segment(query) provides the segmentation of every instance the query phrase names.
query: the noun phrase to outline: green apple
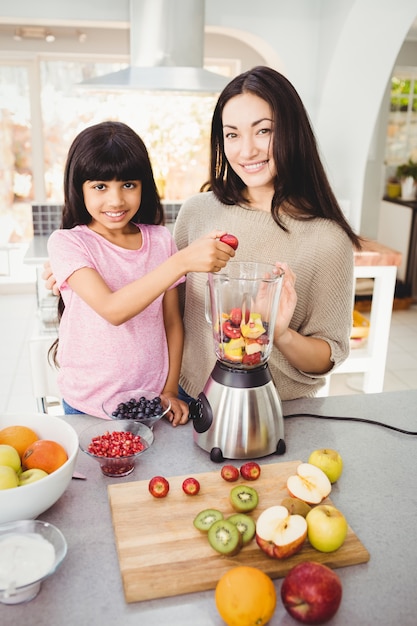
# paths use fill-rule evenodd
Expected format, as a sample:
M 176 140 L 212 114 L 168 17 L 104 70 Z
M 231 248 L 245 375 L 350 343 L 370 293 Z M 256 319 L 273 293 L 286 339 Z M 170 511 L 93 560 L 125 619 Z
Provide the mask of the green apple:
M 21 467 L 21 460 L 19 455 L 16 449 L 11 446 L 7 444 L 0 444 L 0 466 L 8 466 L 12 468 L 16 473 Z
M 0 490 L 10 489 L 18 486 L 19 482 L 17 474 L 13 468 L 9 466 L 0 466 Z
M 331 483 L 336 482 L 341 476 L 343 469 L 343 463 L 342 458 L 336 450 L 326 448 L 313 451 L 310 455 L 308 462 L 320 468 L 328 477 Z
M 23 486 L 37 481 L 49 475 L 48 473 L 41 469 L 37 469 L 33 468 L 35 469 L 30 469 L 25 471 L 20 474 L 19 479 L 19 486 Z
M 345 517 L 342 512 L 332 505 L 323 504 L 312 508 L 312 510 L 306 516 L 308 537 L 310 544 L 316 549 L 322 552 L 333 552 L 342 546 L 346 538 L 348 530 L 348 525 Z

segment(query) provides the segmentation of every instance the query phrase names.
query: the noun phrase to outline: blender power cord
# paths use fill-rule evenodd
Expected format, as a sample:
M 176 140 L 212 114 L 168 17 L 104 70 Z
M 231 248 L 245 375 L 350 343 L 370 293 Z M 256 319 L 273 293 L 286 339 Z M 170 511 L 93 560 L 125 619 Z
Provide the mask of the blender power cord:
M 310 413 L 296 413 L 294 414 L 283 415 L 284 419 L 294 418 L 299 417 L 308 417 L 321 419 L 325 419 L 345 421 L 349 421 L 360 422 L 379 426 L 404 434 L 408 435 L 417 436 L 417 432 L 404 429 L 388 424 L 377 421 L 364 418 L 353 417 L 343 416 L 334 416 L 322 415 Z

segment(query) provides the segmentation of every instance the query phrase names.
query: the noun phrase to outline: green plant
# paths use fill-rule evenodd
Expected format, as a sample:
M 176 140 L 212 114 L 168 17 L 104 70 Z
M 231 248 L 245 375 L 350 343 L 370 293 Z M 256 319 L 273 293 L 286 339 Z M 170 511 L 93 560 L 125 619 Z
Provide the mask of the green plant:
M 417 162 L 415 162 L 410 158 L 407 163 L 402 164 L 397 167 L 396 174 L 397 178 L 400 179 L 405 178 L 411 176 L 417 182 Z

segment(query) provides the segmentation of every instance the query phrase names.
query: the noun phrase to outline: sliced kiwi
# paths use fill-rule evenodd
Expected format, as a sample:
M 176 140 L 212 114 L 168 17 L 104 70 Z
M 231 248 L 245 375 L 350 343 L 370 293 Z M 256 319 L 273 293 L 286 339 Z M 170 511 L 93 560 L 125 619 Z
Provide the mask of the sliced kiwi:
M 194 526 L 199 530 L 203 532 L 207 532 L 212 524 L 216 521 L 223 519 L 223 515 L 222 512 L 216 509 L 206 509 L 198 513 L 193 522 Z
M 236 525 L 239 531 L 242 535 L 243 542 L 243 546 L 247 545 L 251 541 L 255 535 L 256 530 L 256 526 L 255 522 L 252 518 L 247 515 L 243 513 L 235 513 L 226 519 Z
M 231 489 L 230 496 L 230 500 L 233 507 L 237 512 L 247 513 L 255 509 L 258 504 L 259 499 L 257 491 L 254 488 L 247 485 L 237 485 Z
M 296 514 L 306 517 L 306 516 L 311 509 L 310 505 L 304 501 L 294 497 L 288 496 L 281 501 L 281 505 L 286 507 L 291 515 Z
M 236 525 L 226 519 L 222 519 L 214 522 L 210 527 L 208 531 L 208 540 L 211 546 L 218 552 L 224 555 L 233 556 L 239 552 L 243 544 L 243 537 Z

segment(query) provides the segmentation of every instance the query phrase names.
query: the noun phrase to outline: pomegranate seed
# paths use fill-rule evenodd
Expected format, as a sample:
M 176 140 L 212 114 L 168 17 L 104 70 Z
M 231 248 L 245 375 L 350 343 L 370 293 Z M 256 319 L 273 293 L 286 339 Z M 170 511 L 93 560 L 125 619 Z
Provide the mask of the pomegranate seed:
M 116 431 L 112 432 L 106 431 L 103 435 L 99 436 L 93 437 L 88 447 L 89 452 L 97 456 L 112 458 L 119 458 L 133 455 L 144 450 L 145 447 L 140 436 L 134 435 L 128 431 Z

